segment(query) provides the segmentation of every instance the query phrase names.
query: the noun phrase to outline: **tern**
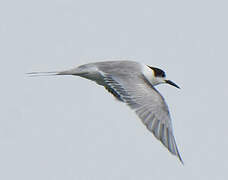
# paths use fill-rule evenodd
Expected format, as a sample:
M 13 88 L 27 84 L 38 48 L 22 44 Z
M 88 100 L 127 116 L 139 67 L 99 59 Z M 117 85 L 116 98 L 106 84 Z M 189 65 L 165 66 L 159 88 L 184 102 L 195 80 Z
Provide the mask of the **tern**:
M 158 68 L 143 64 L 138 62 L 130 61 L 107 61 L 103 62 L 98 62 L 86 64 L 79 66 L 75 68 L 63 71 L 45 72 L 37 72 L 27 73 L 33 76 L 65 75 L 78 76 L 94 81 L 98 84 L 105 87 L 105 89 L 113 95 L 117 100 L 126 104 L 135 111 L 138 116 L 149 131 L 153 133 L 156 138 L 168 149 L 170 153 L 178 157 L 183 165 L 183 162 L 177 147 L 174 136 L 173 131 L 170 114 L 168 108 L 167 104 L 162 96 L 155 88 L 156 85 L 165 83 L 173 86 L 179 88 L 175 83 L 167 79 L 164 71 Z

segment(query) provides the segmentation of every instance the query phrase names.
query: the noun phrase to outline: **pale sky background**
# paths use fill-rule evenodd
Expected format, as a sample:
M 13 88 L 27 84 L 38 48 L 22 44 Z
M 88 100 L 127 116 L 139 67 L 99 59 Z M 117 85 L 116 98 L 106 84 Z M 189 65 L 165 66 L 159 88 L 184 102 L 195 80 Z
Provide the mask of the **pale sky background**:
M 227 179 L 228 141 L 228 120 L 227 116 L 228 98 L 228 78 L 227 74 L 228 60 L 228 1 L 194 0 L 190 1 L 170 0 L 155 1 L 147 0 L 134 1 L 130 0 L 117 0 L 113 1 L 103 0 L 41 0 L 37 1 L 25 0 L 0 1 L 0 80 L 1 84 L 0 93 L 0 180 L 90 180 L 148 180 L 154 179 L 185 180 L 199 179 L 204 180 Z M 162 84 L 158 88 L 165 98 L 171 112 L 176 140 L 185 165 L 183 167 L 178 159 L 167 151 L 144 126 L 136 115 L 125 105 L 118 102 L 101 87 L 90 81 L 76 77 L 50 77 L 28 78 L 25 73 L 33 71 L 43 71 L 62 70 L 86 63 L 113 59 L 125 59 L 134 60 L 164 69 L 169 79 L 181 86 L 181 90 Z

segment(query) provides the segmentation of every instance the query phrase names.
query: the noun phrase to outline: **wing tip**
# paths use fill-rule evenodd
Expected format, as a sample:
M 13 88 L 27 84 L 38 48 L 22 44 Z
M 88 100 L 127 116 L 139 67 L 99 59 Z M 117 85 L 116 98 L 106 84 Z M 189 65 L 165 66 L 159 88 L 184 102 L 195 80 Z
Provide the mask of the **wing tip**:
M 176 155 L 180 161 L 183 166 L 184 166 L 184 162 L 181 156 L 180 155 L 179 151 L 177 149 L 177 154 Z
M 174 136 L 171 138 L 173 138 L 174 146 L 175 151 L 173 152 L 170 151 L 171 153 L 178 157 L 178 158 L 182 164 L 183 166 L 184 164 L 184 162 L 181 156 L 177 147 L 177 146 Z

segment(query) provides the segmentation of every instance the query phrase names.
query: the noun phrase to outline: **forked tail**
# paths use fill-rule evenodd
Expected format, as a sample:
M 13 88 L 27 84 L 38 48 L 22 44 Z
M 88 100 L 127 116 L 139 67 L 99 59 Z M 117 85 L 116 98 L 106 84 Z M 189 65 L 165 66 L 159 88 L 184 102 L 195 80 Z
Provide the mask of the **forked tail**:
M 31 72 L 26 74 L 30 76 L 29 77 L 44 76 L 49 76 L 64 75 L 79 75 L 79 76 L 84 73 L 80 68 L 76 68 L 72 69 L 63 71 L 58 71 L 42 72 Z
M 30 77 L 43 76 L 52 76 L 59 75 L 59 72 L 55 71 L 51 72 L 35 72 L 25 73 Z

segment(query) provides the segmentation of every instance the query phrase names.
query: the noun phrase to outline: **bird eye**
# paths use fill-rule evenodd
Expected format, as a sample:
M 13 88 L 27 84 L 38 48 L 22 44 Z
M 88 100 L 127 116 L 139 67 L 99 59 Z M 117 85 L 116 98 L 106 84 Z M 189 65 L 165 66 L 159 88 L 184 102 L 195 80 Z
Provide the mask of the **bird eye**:
M 148 66 L 150 68 L 154 71 L 155 77 L 166 77 L 166 75 L 164 71 L 158 68 L 154 67 Z

